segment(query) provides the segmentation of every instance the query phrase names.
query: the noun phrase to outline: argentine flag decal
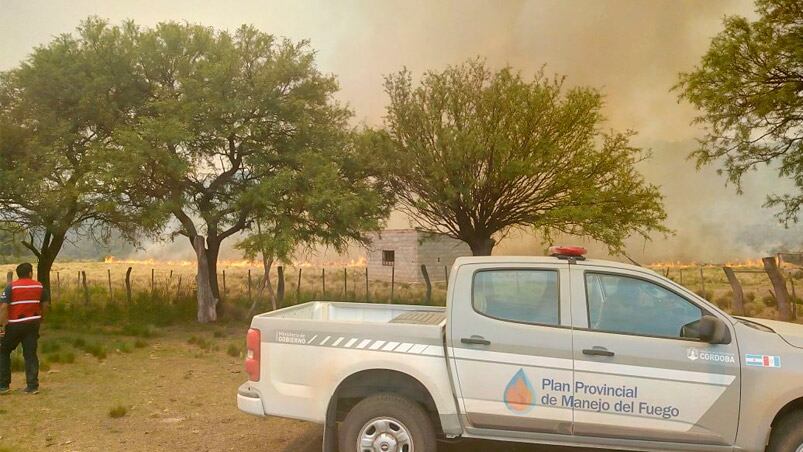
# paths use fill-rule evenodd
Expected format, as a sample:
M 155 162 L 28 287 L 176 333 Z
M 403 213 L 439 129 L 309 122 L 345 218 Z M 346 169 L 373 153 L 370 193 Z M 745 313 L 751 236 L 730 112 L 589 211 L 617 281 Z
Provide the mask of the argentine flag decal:
M 781 368 L 781 361 L 780 356 L 761 355 L 753 354 L 745 354 L 745 363 L 747 366 L 760 367 Z

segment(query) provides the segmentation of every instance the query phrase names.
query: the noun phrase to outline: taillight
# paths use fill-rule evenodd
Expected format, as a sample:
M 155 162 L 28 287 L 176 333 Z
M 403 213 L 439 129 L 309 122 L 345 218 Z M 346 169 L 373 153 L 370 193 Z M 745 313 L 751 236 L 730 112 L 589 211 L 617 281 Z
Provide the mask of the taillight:
M 249 381 L 259 381 L 260 377 L 260 355 L 261 333 L 259 329 L 248 329 L 247 338 L 246 342 L 247 348 L 245 363 L 245 369 L 249 376 Z

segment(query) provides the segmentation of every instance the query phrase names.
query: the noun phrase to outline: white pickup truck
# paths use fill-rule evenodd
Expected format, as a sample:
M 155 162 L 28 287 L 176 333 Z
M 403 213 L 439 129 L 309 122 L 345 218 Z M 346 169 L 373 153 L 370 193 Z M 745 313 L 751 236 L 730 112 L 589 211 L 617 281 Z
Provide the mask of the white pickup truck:
M 250 379 L 238 389 L 237 404 L 243 412 L 300 419 L 325 425 L 324 450 L 425 452 L 436 451 L 438 439 L 469 438 L 637 450 L 758 451 L 803 452 L 803 325 L 733 317 L 683 287 L 645 268 L 613 262 L 585 259 L 577 248 L 562 248 L 552 257 L 482 257 L 457 259 L 451 271 L 446 308 L 415 306 L 322 302 L 312 302 L 256 316 L 248 333 L 246 368 Z

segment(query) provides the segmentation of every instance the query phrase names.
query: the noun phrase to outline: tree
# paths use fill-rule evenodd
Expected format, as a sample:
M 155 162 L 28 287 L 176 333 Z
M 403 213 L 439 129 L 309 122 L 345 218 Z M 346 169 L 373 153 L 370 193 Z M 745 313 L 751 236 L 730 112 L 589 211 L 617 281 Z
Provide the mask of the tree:
M 118 145 L 131 153 L 115 186 L 130 187 L 126 195 L 135 205 L 147 205 L 174 216 L 179 226 L 172 234 L 185 236 L 196 250 L 199 266 L 199 321 L 215 321 L 218 298 L 217 260 L 222 241 L 246 230 L 262 206 L 254 200 L 263 192 L 282 193 L 282 184 L 294 183 L 293 177 L 303 177 L 303 169 L 311 159 L 319 159 L 336 174 L 346 171 L 335 150 L 343 144 L 342 136 L 352 112 L 331 100 L 338 86 L 334 77 L 320 73 L 314 65 L 314 54 L 305 42 L 293 43 L 245 26 L 232 33 L 189 24 L 161 23 L 153 29 L 143 30 L 139 42 L 139 69 L 149 88 L 149 99 L 136 113 L 130 127 L 115 134 Z M 332 191 L 343 186 L 333 182 Z
M 130 23 L 115 28 L 98 19 L 88 19 L 78 29 L 77 36 L 61 35 L 45 46 L 38 47 L 18 68 L 0 74 L 0 220 L 16 229 L 23 229 L 27 238 L 23 243 L 38 259 L 37 274 L 40 281 L 48 288 L 50 270 L 70 232 L 102 238 L 113 228 L 120 229 L 129 239 L 145 229 L 141 211 L 126 207 L 105 182 L 110 166 L 121 158 L 110 145 L 111 132 L 123 122 L 143 98 L 143 87 L 133 75 L 132 54 L 137 31 Z
M 389 214 L 393 201 L 392 189 L 381 176 L 382 165 L 371 145 L 370 131 L 344 133 L 333 130 L 330 137 L 339 137 L 339 142 L 315 152 L 301 154 L 293 167 L 281 169 L 274 177 L 262 180 L 258 188 L 251 193 L 248 200 L 255 219 L 249 235 L 237 244 L 249 260 L 261 256 L 264 270 L 262 288 L 266 288 L 274 310 L 279 306 L 270 283 L 270 271 L 274 262 L 288 262 L 299 249 L 326 246 L 342 252 L 349 243 L 367 244 L 366 232 L 377 230 Z
M 376 148 L 386 148 L 391 166 L 388 171 L 402 206 L 424 231 L 443 233 L 467 243 L 475 255 L 489 255 L 499 239 L 512 228 L 534 228 L 548 239 L 557 232 L 590 237 L 606 244 L 612 252 L 622 251 L 624 239 L 634 233 L 647 238 L 651 231 L 667 231 L 662 225 L 665 215 L 657 187 L 647 183 L 634 167 L 645 155 L 630 144 L 631 133 L 600 133 L 602 96 L 598 91 L 588 88 L 563 89 L 563 79 L 547 79 L 541 71 L 528 83 L 509 67 L 492 74 L 481 61 L 470 61 L 439 73 L 427 72 L 417 87 L 413 86 L 411 74 L 406 70 L 386 78 L 385 89 L 391 100 L 387 109 L 386 130 L 374 136 Z
M 721 162 L 723 166 L 719 171 L 741 192 L 741 180 L 746 172 L 763 164 L 778 163 L 779 176 L 792 179 L 798 190 L 798 194 L 770 195 L 766 205 L 770 207 L 781 207 L 777 217 L 785 223 L 796 222 L 803 200 L 803 118 L 803 5 L 797 0 L 757 0 L 758 21 L 752 22 L 743 17 L 727 17 L 724 21 L 725 29 L 716 36 L 699 64 L 692 72 L 680 74 L 680 80 L 675 89 L 679 90 L 679 97 L 688 101 L 701 111 L 695 122 L 706 126 L 706 132 L 700 141 L 700 148 L 692 154 L 700 166 Z

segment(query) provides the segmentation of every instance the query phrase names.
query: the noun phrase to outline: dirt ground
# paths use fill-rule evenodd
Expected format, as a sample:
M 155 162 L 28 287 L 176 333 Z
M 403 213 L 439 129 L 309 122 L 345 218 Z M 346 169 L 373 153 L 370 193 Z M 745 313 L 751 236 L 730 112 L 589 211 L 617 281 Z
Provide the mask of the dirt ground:
M 50 370 L 41 373 L 41 393 L 32 396 L 23 394 L 24 373 L 13 373 L 12 394 L 0 397 L 0 452 L 17 451 L 265 451 L 309 452 L 321 450 L 321 428 L 313 424 L 278 418 L 256 418 L 238 412 L 235 401 L 236 388 L 245 380 L 241 359 L 226 354 L 228 344 L 241 345 L 243 332 L 241 327 L 218 328 L 218 338 L 210 331 L 194 325 L 162 331 L 159 337 L 147 339 L 148 346 L 125 353 L 113 350 L 114 344 L 123 341 L 133 342 L 134 338 L 104 337 L 43 329 L 42 340 L 60 341 L 63 350 L 73 350 L 68 344 L 78 336 L 91 340 L 105 341 L 110 352 L 104 361 L 76 350 L 76 361 L 70 364 L 52 364 Z M 441 451 L 580 451 L 576 449 L 538 447 L 515 444 L 468 441 L 441 447 Z M 198 344 L 190 344 L 187 339 L 193 335 L 215 345 L 217 349 L 203 350 Z M 111 418 L 109 410 L 119 406 L 126 407 L 126 414 L 118 418 Z

